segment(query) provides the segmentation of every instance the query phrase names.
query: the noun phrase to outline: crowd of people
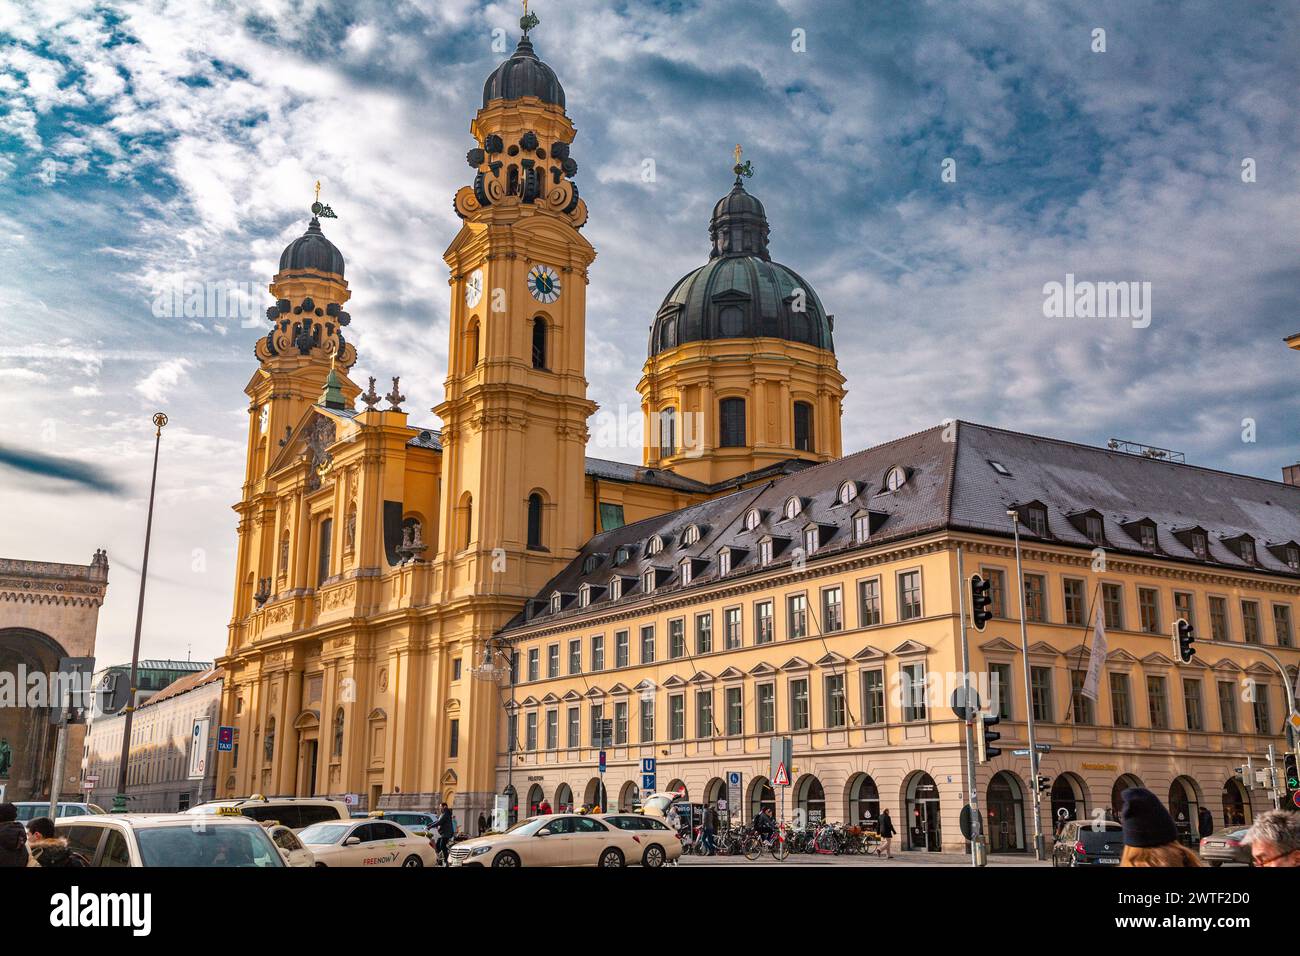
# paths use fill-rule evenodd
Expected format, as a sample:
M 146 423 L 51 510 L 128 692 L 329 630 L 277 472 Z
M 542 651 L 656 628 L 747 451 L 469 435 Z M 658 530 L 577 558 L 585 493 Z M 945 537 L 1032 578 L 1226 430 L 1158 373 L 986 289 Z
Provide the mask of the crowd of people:
M 0 867 L 85 867 L 90 863 L 80 854 L 70 849 L 65 839 L 58 836 L 51 818 L 44 816 L 34 818 L 25 825 L 17 819 L 18 814 L 17 807 L 11 803 L 2 803 L 0 807 Z

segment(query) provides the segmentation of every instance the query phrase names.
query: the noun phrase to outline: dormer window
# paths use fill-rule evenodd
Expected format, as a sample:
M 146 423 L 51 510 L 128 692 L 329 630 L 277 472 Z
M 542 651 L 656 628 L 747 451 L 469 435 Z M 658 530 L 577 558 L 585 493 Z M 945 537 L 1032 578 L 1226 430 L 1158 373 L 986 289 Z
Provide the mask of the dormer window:
M 796 496 L 791 496 L 784 505 L 784 516 L 787 520 L 795 518 L 802 512 L 802 501 Z
M 692 524 L 686 528 L 681 537 L 681 547 L 688 547 L 698 543 L 700 536 L 700 528 L 696 525 Z
M 1300 571 L 1300 547 L 1292 546 L 1288 546 L 1285 550 L 1285 561 L 1288 567 L 1294 571 Z
M 659 554 L 663 549 L 663 541 L 661 535 L 654 535 L 649 541 L 646 548 L 646 552 L 647 556 L 653 556 Z
M 1105 542 L 1103 520 L 1099 515 L 1089 514 L 1084 517 L 1084 531 L 1086 536 L 1092 543 L 1100 545 Z
M 817 551 L 820 543 L 820 529 L 815 525 L 811 525 L 804 529 L 804 547 L 806 555 L 811 555 Z
M 620 546 L 615 553 L 614 565 L 620 565 L 624 564 L 631 558 L 631 550 L 626 546 Z
M 866 512 L 862 512 L 855 516 L 853 524 L 854 532 L 854 539 L 856 543 L 861 544 L 866 543 L 870 537 L 870 514 Z
M 858 496 L 858 488 L 856 482 L 850 480 L 842 483 L 838 493 L 838 500 L 841 505 L 847 505 Z
M 890 468 L 885 477 L 884 486 L 885 490 L 892 492 L 896 491 L 906 483 L 907 479 L 907 473 L 902 467 L 897 465 Z
M 578 606 L 584 609 L 590 605 L 591 587 L 587 584 L 582 584 L 578 591 Z
M 1194 532 L 1191 536 L 1191 543 L 1190 547 L 1196 557 L 1203 560 L 1207 558 L 1208 554 L 1208 540 L 1205 534 L 1198 532 Z
M 1256 553 L 1254 541 L 1247 538 L 1242 538 L 1238 543 L 1238 553 L 1243 561 L 1249 564 L 1256 564 Z
M 1001 462 L 990 459 L 987 461 L 997 474 L 1006 477 L 1010 477 L 1011 473 Z
M 685 585 L 691 584 L 692 579 L 692 559 L 686 558 L 680 562 L 680 584 Z
M 550 598 L 550 613 L 558 613 L 562 608 L 562 597 L 561 593 L 557 591 L 552 594 Z
M 612 578 L 609 584 L 609 592 L 611 600 L 619 600 L 622 596 L 623 579 L 617 576 Z
M 746 515 L 744 525 L 745 530 L 752 531 L 756 529 L 761 523 L 762 518 L 760 512 L 756 509 L 752 509 Z
M 1157 532 L 1154 525 L 1144 523 L 1139 526 L 1139 540 L 1144 550 L 1153 551 L 1157 549 Z
M 590 574 L 595 570 L 599 563 L 599 556 L 594 554 L 593 555 L 589 555 L 584 559 L 583 570 L 584 574 Z
M 773 541 L 769 538 L 759 542 L 759 564 L 765 567 L 771 563 L 773 555 Z
M 1029 531 L 1039 537 L 1047 537 L 1047 513 L 1044 507 L 1037 505 L 1029 505 L 1023 509 L 1021 513 L 1023 522 Z
M 652 568 L 643 572 L 642 577 L 642 592 L 649 593 L 655 590 L 656 571 Z
M 719 574 L 724 576 L 730 573 L 732 564 L 732 555 L 730 549 L 721 549 L 718 554 L 719 564 Z

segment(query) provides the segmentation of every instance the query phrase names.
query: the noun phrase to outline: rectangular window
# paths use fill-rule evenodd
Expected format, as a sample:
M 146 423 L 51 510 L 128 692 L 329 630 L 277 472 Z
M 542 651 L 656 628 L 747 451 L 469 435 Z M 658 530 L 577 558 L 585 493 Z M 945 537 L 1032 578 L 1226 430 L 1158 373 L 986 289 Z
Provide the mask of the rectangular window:
M 1224 733 L 1234 734 L 1238 732 L 1236 685 L 1230 681 L 1219 681 L 1217 686 L 1221 723 L 1221 728 Z
M 697 738 L 708 738 L 714 736 L 712 705 L 713 701 L 712 691 L 706 690 L 696 691 L 697 713 Z
M 859 606 L 859 626 L 865 627 L 881 624 L 881 600 L 880 579 L 877 577 L 858 582 Z
M 755 644 L 769 644 L 774 638 L 774 625 L 773 604 L 771 600 L 755 603 L 755 623 L 756 631 Z
M 710 612 L 696 615 L 695 620 L 697 654 L 706 654 L 712 652 L 712 616 Z
M 457 681 L 461 679 L 462 673 L 462 659 L 458 657 L 453 660 L 452 675 L 452 680 Z
M 591 638 L 591 668 L 593 672 L 604 670 L 605 664 L 605 655 L 604 638 L 602 634 Z
M 822 590 L 822 627 L 823 633 L 839 632 L 843 627 L 843 604 L 842 589 L 837 586 Z
M 655 659 L 655 630 L 654 625 L 646 625 L 641 627 L 640 632 L 640 663 L 644 664 L 649 663 L 653 663 Z
M 790 680 L 791 714 L 791 731 L 795 732 L 809 730 L 809 693 L 808 680 L 804 678 Z
M 820 530 L 816 526 L 805 529 L 804 534 L 804 550 L 807 555 L 811 555 L 815 553 L 819 545 L 820 539 Z
M 741 398 L 726 398 L 719 401 L 719 412 L 720 426 L 719 443 L 720 447 L 744 447 L 746 442 L 745 401 Z
M 568 674 L 577 674 L 581 672 L 581 660 L 582 642 L 580 638 L 570 640 L 569 645 L 569 653 Z
M 580 707 L 574 706 L 567 709 L 567 744 L 568 748 L 573 749 L 580 747 Z
M 898 574 L 899 614 L 899 620 L 904 621 L 920 618 L 922 614 L 921 571 L 910 571 Z
M 1226 599 L 1222 597 L 1210 596 L 1208 600 L 1211 628 L 1211 639 L 1217 641 L 1227 641 L 1231 639 L 1228 624 Z
M 685 621 L 681 617 L 668 621 L 669 659 L 677 659 L 686 656 L 686 644 L 684 632 Z M 642 631 L 643 650 L 642 655 L 642 663 L 646 662 L 644 646 L 645 640 L 645 627 Z M 652 652 L 648 660 L 654 660 Z
M 726 725 L 726 736 L 741 736 L 743 732 L 743 706 L 742 687 L 729 687 L 725 689 Z
M 1166 687 L 1165 678 L 1147 674 L 1147 709 L 1151 718 L 1152 730 L 1169 730 L 1169 694 Z
M 549 710 L 546 714 L 546 750 L 558 750 L 558 711 L 554 710 Z
M 1241 601 L 1243 628 L 1243 639 L 1245 643 L 1254 644 L 1260 643 L 1260 625 L 1259 604 L 1255 601 L 1246 601 Z
M 882 724 L 886 721 L 885 700 L 884 673 L 882 668 L 863 671 L 863 699 L 864 723 L 869 725 Z
M 787 596 L 787 618 L 788 622 L 787 633 L 788 639 L 795 639 L 807 636 L 807 606 L 806 595 L 801 593 Z
M 732 557 L 730 549 L 724 549 L 719 552 L 718 558 L 719 566 L 719 576 L 727 576 L 731 571 Z
M 1128 675 L 1119 673 L 1109 674 L 1112 712 L 1112 723 L 1117 727 L 1132 728 L 1132 715 L 1130 685 Z
M 1187 730 L 1198 732 L 1204 730 L 1201 683 L 1201 679 L 1183 678 L 1183 696 Z
M 765 567 L 771 563 L 773 556 L 773 542 L 769 539 L 760 541 L 759 546 L 759 564 Z
M 626 630 L 622 630 L 615 633 L 616 651 L 616 668 L 628 667 L 630 661 L 630 632 Z
M 926 720 L 926 678 L 923 663 L 905 664 L 900 669 L 903 720 L 907 723 Z
M 990 663 L 989 668 L 989 693 L 997 708 L 996 713 L 1002 720 L 1010 720 L 1012 716 L 1012 666 L 1007 663 Z
M 527 676 L 529 681 L 535 681 L 540 679 L 540 648 L 531 648 L 528 652 L 528 672 Z
M 1123 607 L 1123 592 L 1122 585 L 1113 583 L 1102 583 L 1102 594 L 1104 617 L 1104 623 L 1107 630 L 1122 630 L 1124 626 Z
M 1273 611 L 1274 627 L 1277 646 L 1283 647 L 1293 647 L 1293 635 L 1291 611 L 1291 606 L 1284 604 L 1273 604 Z
M 856 543 L 861 544 L 865 543 L 869 540 L 870 534 L 870 515 L 863 513 L 855 516 L 853 520 L 854 536 Z
M 684 559 L 680 565 L 680 584 L 685 585 L 690 584 L 693 578 L 693 565 L 690 559 Z
M 332 535 L 332 519 L 326 518 L 320 522 L 319 531 L 318 565 L 317 586 L 321 584 L 329 577 L 330 571 Z
M 1071 671 L 1070 675 L 1074 724 L 1090 726 L 1095 724 L 1095 714 L 1092 699 L 1083 695 L 1082 690 L 1086 674 L 1081 671 Z
M 525 750 L 531 752 L 537 750 L 537 713 L 531 712 L 526 715 Z
M 775 686 L 771 683 L 766 683 L 756 686 L 757 712 L 757 733 L 773 733 L 775 729 Z
M 685 736 L 684 699 L 684 695 L 678 694 L 669 697 L 669 707 L 670 719 L 669 736 L 671 740 L 682 740 Z
M 560 647 L 558 643 L 549 645 L 547 649 L 547 675 L 548 679 L 553 679 L 559 676 L 560 666 Z
M 1268 685 L 1257 682 L 1254 688 L 1255 699 L 1253 705 L 1255 728 L 1255 733 L 1262 735 L 1271 735 L 1275 732 L 1271 727 L 1269 692 Z
M 1003 618 L 1007 617 L 1006 608 L 1006 576 L 1002 570 L 989 568 L 981 568 L 981 573 L 989 583 L 990 611 L 995 617 Z
M 614 710 L 614 745 L 619 746 L 626 745 L 628 741 L 629 722 L 629 710 L 627 701 L 620 701 L 615 703 Z
M 846 722 L 845 676 L 841 674 L 831 674 L 824 677 L 825 707 L 826 728 L 837 728 L 845 726 Z
M 448 756 L 452 759 L 458 758 L 459 742 L 459 719 L 451 719 L 449 722 L 449 739 Z
M 1195 622 L 1194 597 L 1192 593 L 1175 591 L 1173 595 L 1176 618 L 1184 619 L 1195 628 Z
M 1046 723 L 1051 723 L 1056 720 L 1056 716 L 1053 712 L 1052 703 L 1052 669 L 1048 667 L 1030 667 L 1030 695 L 1034 704 L 1034 720 Z
M 1082 579 L 1063 578 L 1063 597 L 1064 621 L 1067 625 L 1084 626 L 1086 619 L 1086 596 L 1085 583 Z
M 1084 522 L 1086 535 L 1091 542 L 1099 545 L 1105 543 L 1104 532 L 1104 527 L 1102 519 L 1095 515 L 1087 515 Z
M 1039 574 L 1026 574 L 1023 579 L 1024 587 L 1025 612 L 1027 621 L 1034 622 L 1043 622 L 1047 621 L 1046 608 L 1046 580 L 1044 576 Z
M 741 647 L 743 642 L 743 632 L 742 609 L 738 607 L 724 609 L 725 644 L 727 650 L 735 649 Z
M 1150 588 L 1137 588 L 1141 630 L 1147 633 L 1160 633 L 1160 620 L 1158 602 L 1158 591 Z
M 607 742 L 605 738 L 605 704 L 591 704 L 591 746 L 597 750 L 602 750 Z
M 654 743 L 654 712 L 655 702 L 652 697 L 645 697 L 640 702 L 640 743 L 645 744 Z

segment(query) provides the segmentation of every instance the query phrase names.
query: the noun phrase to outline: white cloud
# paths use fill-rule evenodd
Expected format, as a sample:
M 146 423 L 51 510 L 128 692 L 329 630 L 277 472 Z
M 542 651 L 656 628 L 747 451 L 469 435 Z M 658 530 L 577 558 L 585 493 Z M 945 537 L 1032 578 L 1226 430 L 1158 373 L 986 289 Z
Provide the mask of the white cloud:
M 135 387 L 135 391 L 148 401 L 156 404 L 166 402 L 171 392 L 186 377 L 187 371 L 195 365 L 187 358 L 178 358 L 163 362 L 157 366 L 142 380 Z

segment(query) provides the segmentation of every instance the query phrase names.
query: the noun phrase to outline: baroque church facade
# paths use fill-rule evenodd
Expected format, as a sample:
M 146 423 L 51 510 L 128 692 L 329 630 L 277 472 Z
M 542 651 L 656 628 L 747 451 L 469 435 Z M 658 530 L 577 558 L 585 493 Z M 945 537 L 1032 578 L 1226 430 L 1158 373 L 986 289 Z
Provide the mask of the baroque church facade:
M 249 394 L 247 466 L 239 513 L 236 592 L 224 668 L 223 723 L 236 727 L 236 751 L 220 755 L 217 794 L 356 795 L 362 808 L 429 807 L 446 798 L 464 823 L 507 794 L 512 814 L 586 804 L 635 805 L 645 757 L 656 759 L 657 784 L 696 801 L 726 799 L 729 774 L 741 773 L 738 816 L 778 802 L 767 760 L 774 735 L 795 742 L 785 812 L 860 823 L 891 808 L 910 849 L 960 848 L 958 815 L 967 798 L 963 723 L 926 690 L 960 671 L 962 567 L 996 582 L 994 620 L 973 639 L 968 667 L 996 689 L 1007 744 L 1026 740 L 1026 713 L 1034 713 L 1054 819 L 1106 811 L 1123 787 L 1144 782 L 1191 821 L 1201 805 L 1227 820 L 1247 819 L 1263 798 L 1239 784 L 1232 768 L 1277 743 L 1298 658 L 1292 622 L 1300 607 L 1300 487 L 955 421 L 844 457 L 839 427 L 846 382 L 835 361 L 833 317 L 799 274 L 771 258 L 765 209 L 744 187 L 745 165 L 710 216 L 708 261 L 673 285 L 655 314 L 640 382 L 645 442 L 641 466 L 589 458 L 584 298 L 592 261 L 563 88 L 525 35 L 486 81 L 467 158 L 473 179 L 454 196 L 462 226 L 444 254 L 452 287 L 449 360 L 438 430 L 409 422 L 397 379 L 386 398 L 353 382 L 345 260 L 315 219 L 281 256 Z M 976 772 L 995 850 L 1025 850 L 1034 829 L 1030 769 L 1009 747 Z M 1186 665 L 1170 657 L 1169 626 L 1182 616 L 1223 641 Z M 1081 695 L 1092 622 L 1101 614 L 1112 641 L 1100 690 Z M 1017 607 L 1015 533 L 1024 539 L 1025 610 Z

